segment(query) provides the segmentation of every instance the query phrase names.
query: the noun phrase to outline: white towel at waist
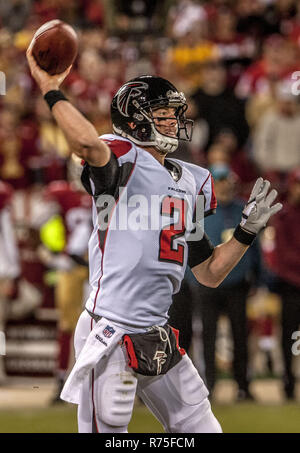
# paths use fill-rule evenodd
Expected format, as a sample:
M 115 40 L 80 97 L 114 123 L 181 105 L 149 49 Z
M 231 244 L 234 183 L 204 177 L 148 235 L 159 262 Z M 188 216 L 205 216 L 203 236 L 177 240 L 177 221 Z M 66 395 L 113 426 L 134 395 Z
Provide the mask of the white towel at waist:
M 63 388 L 61 395 L 61 399 L 74 404 L 79 404 L 80 398 L 81 386 L 91 370 L 96 366 L 100 359 L 109 354 L 126 332 L 126 330 L 121 328 L 105 318 L 102 318 L 94 327 L 88 336 L 84 346 L 81 351 L 73 368 Z

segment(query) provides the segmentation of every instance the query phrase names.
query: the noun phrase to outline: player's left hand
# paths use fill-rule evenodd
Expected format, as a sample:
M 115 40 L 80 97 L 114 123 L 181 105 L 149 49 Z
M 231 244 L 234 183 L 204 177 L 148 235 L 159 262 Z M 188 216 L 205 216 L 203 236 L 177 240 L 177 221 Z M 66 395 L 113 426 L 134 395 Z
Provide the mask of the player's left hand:
M 33 42 L 32 40 L 27 50 L 26 55 L 32 76 L 35 80 L 39 86 L 44 96 L 48 91 L 53 90 L 58 90 L 60 86 L 69 73 L 71 69 L 72 65 L 67 68 L 62 74 L 51 75 L 39 67 L 32 53 Z
M 265 227 L 270 217 L 282 209 L 282 203 L 277 203 L 272 206 L 272 204 L 275 200 L 277 198 L 278 192 L 274 189 L 269 192 L 270 186 L 270 182 L 260 177 L 257 180 L 253 188 L 248 202 L 245 206 L 242 215 L 242 219 L 240 226 L 245 230 L 254 234 L 258 234 L 261 229 Z

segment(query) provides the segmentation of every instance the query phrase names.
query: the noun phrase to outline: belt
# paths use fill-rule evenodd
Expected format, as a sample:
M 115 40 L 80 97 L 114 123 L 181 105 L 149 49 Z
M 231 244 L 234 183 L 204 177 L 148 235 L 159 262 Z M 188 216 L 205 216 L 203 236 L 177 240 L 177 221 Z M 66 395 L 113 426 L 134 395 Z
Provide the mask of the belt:
M 103 317 L 101 316 L 96 314 L 90 311 L 86 308 L 86 310 L 88 313 L 96 323 Z
M 86 308 L 85 309 L 91 317 L 96 323 L 100 321 L 102 318 L 102 316 L 96 314 L 90 311 Z M 151 331 L 154 329 L 159 329 L 159 326 L 154 325 L 146 328 L 145 329 L 146 332 Z M 133 327 L 136 328 L 136 326 L 132 326 L 128 324 L 125 326 L 129 327 Z M 163 325 L 165 326 L 161 326 L 164 328 L 169 325 L 167 324 Z

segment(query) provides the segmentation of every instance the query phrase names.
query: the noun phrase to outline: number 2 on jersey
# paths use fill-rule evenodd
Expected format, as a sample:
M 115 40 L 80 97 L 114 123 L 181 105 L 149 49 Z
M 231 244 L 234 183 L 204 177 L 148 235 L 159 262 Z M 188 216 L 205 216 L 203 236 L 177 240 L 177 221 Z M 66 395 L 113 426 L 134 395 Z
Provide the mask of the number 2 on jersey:
M 174 247 L 174 241 L 184 235 L 186 229 L 185 226 L 185 213 L 186 203 L 184 199 L 176 198 L 171 196 L 167 196 L 162 200 L 161 211 L 161 215 L 175 218 L 175 212 L 178 212 L 178 222 L 167 225 L 161 230 L 160 236 L 159 261 L 164 261 L 178 264 L 183 266 L 184 260 L 184 246 L 180 244 Z

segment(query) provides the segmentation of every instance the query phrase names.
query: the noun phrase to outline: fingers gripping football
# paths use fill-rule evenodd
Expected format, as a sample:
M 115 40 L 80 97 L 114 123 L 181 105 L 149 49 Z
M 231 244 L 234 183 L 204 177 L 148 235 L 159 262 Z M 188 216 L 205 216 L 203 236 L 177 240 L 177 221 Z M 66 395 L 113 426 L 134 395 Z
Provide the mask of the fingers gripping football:
M 248 202 L 245 206 L 242 215 L 242 220 L 240 224 L 243 229 L 251 233 L 256 234 L 263 228 L 265 227 L 270 217 L 283 208 L 281 203 L 272 204 L 277 197 L 278 193 L 274 188 L 269 193 L 270 186 L 270 182 L 259 177 L 253 188 Z
M 52 89 L 57 90 L 60 86 L 65 78 L 66 78 L 70 71 L 72 66 L 69 66 L 62 74 L 51 75 L 39 67 L 32 53 L 33 41 L 27 50 L 26 54 L 28 62 L 32 76 L 36 81 L 40 88 L 43 94 Z

